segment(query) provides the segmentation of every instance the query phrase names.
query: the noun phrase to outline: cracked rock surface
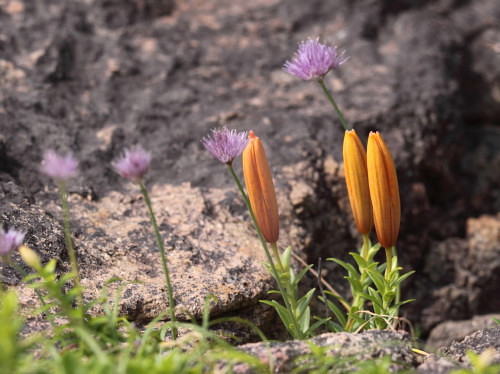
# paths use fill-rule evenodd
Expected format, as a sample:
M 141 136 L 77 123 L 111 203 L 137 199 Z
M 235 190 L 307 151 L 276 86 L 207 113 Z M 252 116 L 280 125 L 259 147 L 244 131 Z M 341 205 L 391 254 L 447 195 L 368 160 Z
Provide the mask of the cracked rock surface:
M 0 0 L 0 222 L 28 232 L 26 242 L 40 253 L 44 261 L 56 257 L 59 271 L 68 269 L 54 186 L 38 172 L 43 150 L 72 151 L 81 162 L 79 175 L 69 185 L 74 240 L 88 295 L 96 294 L 104 281 L 115 275 L 126 283 L 121 311 L 132 320 L 147 320 L 167 309 L 160 268 L 143 203 L 136 189 L 118 178 L 109 164 L 125 147 L 140 143 L 154 154 L 147 180 L 172 267 L 179 317 L 200 312 L 205 295 L 215 293 L 220 300 L 211 307 L 214 316 L 254 307 L 272 285 L 261 265 L 263 257 L 243 206 L 226 170 L 206 153 L 199 140 L 212 128 L 224 124 L 239 130 L 253 130 L 264 142 L 277 188 L 281 222 L 280 247 L 290 246 L 310 263 L 333 256 L 345 259 L 358 243 L 346 195 L 341 157 L 342 129 L 317 85 L 288 76 L 280 67 L 292 55 L 298 42 L 315 35 L 346 50 L 351 60 L 325 78 L 346 118 L 364 141 L 371 130 L 381 131 L 396 160 L 402 199 L 402 223 L 398 251 L 403 269 L 418 271 L 404 286 L 403 295 L 419 300 L 404 307 L 402 314 L 421 327 L 424 339 L 434 327 L 447 320 L 464 320 L 479 314 L 500 312 L 498 293 L 499 262 L 498 231 L 500 204 L 500 48 L 498 44 L 500 5 L 496 0 L 466 1 L 438 0 L 434 1 L 266 0 L 88 0 L 60 1 Z M 0 264 L 1 281 L 20 290 L 24 304 L 34 303 L 31 293 L 17 286 L 19 279 L 9 267 Z M 334 264 L 324 260 L 324 276 L 342 292 L 346 291 L 343 272 Z

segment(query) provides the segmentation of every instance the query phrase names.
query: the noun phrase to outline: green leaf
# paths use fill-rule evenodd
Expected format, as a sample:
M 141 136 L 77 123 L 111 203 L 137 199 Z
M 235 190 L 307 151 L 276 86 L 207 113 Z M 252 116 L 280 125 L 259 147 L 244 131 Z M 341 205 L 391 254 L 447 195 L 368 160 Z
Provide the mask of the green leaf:
M 310 324 L 310 308 L 308 307 L 307 306 L 304 312 L 298 320 L 300 327 L 301 331 L 304 333 L 308 331 Z
M 54 259 L 50 259 L 52 260 L 49 260 L 43 269 L 43 271 L 47 272 L 47 274 L 52 274 L 55 272 L 56 266 L 56 260 Z
M 284 325 L 291 334 L 294 335 L 293 331 L 290 330 L 291 326 L 293 326 L 293 320 L 289 314 L 288 310 L 280 304 L 274 300 L 270 301 L 266 300 L 260 300 L 260 302 L 271 306 L 276 310 L 278 314 Z
M 417 299 L 407 299 L 409 300 L 405 300 L 398 303 L 394 305 L 394 308 L 399 309 L 399 307 L 405 304 L 415 301 Z
M 361 256 L 357 253 L 351 252 L 349 254 L 353 257 L 357 264 L 359 268 L 364 268 L 368 267 L 368 262 Z
M 353 293 L 353 294 L 357 293 L 361 293 L 363 290 L 363 288 L 361 284 L 358 279 L 350 277 L 343 277 L 348 280 L 354 292 Z
M 372 270 L 367 270 L 367 272 L 370 277 L 371 278 L 380 294 L 385 294 L 386 290 L 386 281 L 382 275 Z
M 329 318 L 325 318 L 321 319 L 316 322 L 311 326 L 309 328 L 305 333 L 306 336 L 311 336 L 314 331 L 319 327 L 324 324 L 331 319 Z
M 346 318 L 343 312 L 331 301 L 330 300 L 326 300 L 326 304 L 327 306 L 332 312 L 336 318 L 342 326 L 345 326 L 346 322 Z M 324 298 L 320 296 L 319 299 L 324 302 L 325 302 Z
M 410 271 L 398 277 L 393 283 L 394 286 L 398 286 L 399 285 L 411 275 L 415 273 L 415 271 Z
M 298 301 L 296 309 L 296 313 L 297 319 L 300 319 L 308 306 L 313 295 L 314 295 L 315 289 L 312 289 Z
M 350 264 L 345 262 L 338 259 L 333 258 L 332 260 L 341 266 L 348 272 L 349 276 L 355 278 L 359 278 L 360 276 L 359 272 Z
M 376 314 L 382 314 L 383 309 L 383 305 L 382 300 L 379 293 L 374 289 L 371 287 L 368 288 L 369 293 L 367 296 L 365 293 L 364 297 L 372 302 L 374 310 Z
M 292 283 L 292 287 L 296 287 L 302 278 L 306 273 L 307 271 L 313 267 L 313 265 L 308 265 L 299 272 L 299 273 L 295 278 Z
M 331 331 L 336 332 L 345 332 L 345 330 L 342 326 L 337 323 L 332 321 L 328 321 L 327 324 L 328 327 Z
M 368 252 L 368 257 L 369 261 L 372 261 L 374 257 L 380 249 L 381 247 L 380 243 L 377 243 L 371 247 Z
M 291 268 L 290 264 L 291 252 L 291 246 L 287 247 L 280 257 L 282 263 L 285 269 L 285 271 L 289 270 Z

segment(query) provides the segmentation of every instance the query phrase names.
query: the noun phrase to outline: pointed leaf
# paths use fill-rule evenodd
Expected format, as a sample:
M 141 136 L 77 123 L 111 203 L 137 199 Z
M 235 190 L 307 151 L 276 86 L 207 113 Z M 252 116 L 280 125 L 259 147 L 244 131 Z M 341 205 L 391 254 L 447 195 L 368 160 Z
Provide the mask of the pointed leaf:
M 368 262 L 361 256 L 357 253 L 351 252 L 349 254 L 353 257 L 357 264 L 359 268 L 364 268 L 368 267 Z
M 367 272 L 370 277 L 374 283 L 377 289 L 381 294 L 385 294 L 386 289 L 385 285 L 386 281 L 382 275 L 377 272 L 371 270 L 367 270 Z
M 297 285 L 305 274 L 306 274 L 307 271 L 313 267 L 313 265 L 308 265 L 299 272 L 299 273 L 295 278 L 292 284 L 292 287 L 296 287 Z
M 311 336 L 314 331 L 319 327 L 324 324 L 331 319 L 329 318 L 323 318 L 314 323 L 305 333 L 306 336 Z

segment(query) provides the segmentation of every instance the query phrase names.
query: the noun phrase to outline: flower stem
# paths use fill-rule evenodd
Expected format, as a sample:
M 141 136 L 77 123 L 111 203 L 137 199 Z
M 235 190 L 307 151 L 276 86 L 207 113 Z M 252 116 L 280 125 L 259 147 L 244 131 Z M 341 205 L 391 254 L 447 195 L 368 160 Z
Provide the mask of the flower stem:
M 171 322 L 175 322 L 175 307 L 172 288 L 170 280 L 169 270 L 167 264 L 164 246 L 163 243 L 152 207 L 148 192 L 142 180 L 139 184 L 140 189 L 148 210 L 148 214 L 152 225 L 153 226 L 156 243 L 160 253 L 165 279 L 167 291 L 167 296 L 169 304 L 169 310 L 170 318 Z M 177 328 L 174 326 L 172 326 L 172 336 L 173 340 L 177 340 Z
M 400 302 L 400 284 L 398 284 L 396 290 L 395 302 L 396 304 Z M 397 251 L 395 246 L 394 245 L 391 249 L 392 254 L 397 260 Z M 398 271 L 397 277 L 399 278 L 399 273 Z
M 362 244 L 361 255 L 365 261 L 368 261 L 369 251 L 370 246 L 370 242 L 368 234 L 362 234 L 362 238 L 363 242 Z
M 328 90 L 323 80 L 324 79 L 322 79 L 318 81 L 318 82 L 322 88 L 325 94 L 332 105 L 342 125 L 346 131 L 350 130 L 350 128 L 347 123 L 342 113 L 338 107 L 332 96 Z
M 368 234 L 362 234 L 363 243 L 360 252 L 364 260 L 368 262 L 368 255 L 370 244 Z M 361 295 L 361 294 L 356 292 L 353 296 L 353 301 L 352 305 L 350 309 L 355 309 L 355 311 L 361 310 L 364 306 L 365 300 Z M 367 276 L 367 271 L 363 268 L 358 269 L 360 273 L 360 277 L 359 281 L 362 286 L 364 284 Z M 345 330 L 349 332 L 354 322 L 354 318 L 350 315 L 346 324 Z M 365 289 L 362 290 L 365 292 Z
M 70 262 L 73 274 L 75 278 L 75 285 L 79 290 L 77 294 L 77 302 L 79 306 L 82 303 L 81 284 L 79 272 L 74 248 L 71 236 L 70 220 L 69 209 L 66 186 L 65 182 L 61 181 L 58 185 L 59 194 L 61 207 L 62 207 L 64 232 L 66 248 Z
M 392 249 L 390 248 L 385 248 L 386 256 L 386 264 L 385 277 L 388 282 L 390 281 L 389 277 L 392 270 L 392 262 L 393 258 Z
M 285 269 L 281 261 L 280 255 L 278 250 L 277 243 L 275 242 L 270 244 L 273 251 L 273 255 L 275 258 L 278 264 L 279 270 L 281 273 L 285 272 Z
M 293 338 L 304 339 L 304 335 L 300 328 L 296 317 L 294 311 L 288 298 L 288 294 L 286 293 L 285 288 L 281 280 L 280 274 L 277 270 L 272 257 L 270 253 L 265 240 L 259 228 L 248 198 L 243 187 L 240 182 L 231 164 L 228 164 L 229 170 L 241 194 L 249 212 L 254 226 L 263 248 L 272 271 L 273 275 L 276 280 L 281 295 L 292 320 L 294 330 L 296 335 Z

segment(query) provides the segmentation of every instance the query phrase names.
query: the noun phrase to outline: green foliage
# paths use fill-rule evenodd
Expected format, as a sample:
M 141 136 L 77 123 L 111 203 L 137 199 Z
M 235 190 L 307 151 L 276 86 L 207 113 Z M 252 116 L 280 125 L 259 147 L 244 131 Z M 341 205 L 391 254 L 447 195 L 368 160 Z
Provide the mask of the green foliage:
M 290 263 L 291 249 L 289 246 L 280 256 L 280 261 L 283 267 L 278 273 L 279 281 L 284 285 L 284 295 L 279 291 L 273 290 L 269 292 L 272 294 L 280 294 L 283 298 L 289 300 L 290 308 L 284 306 L 275 300 L 261 300 L 262 303 L 272 306 L 277 312 L 287 331 L 296 339 L 304 339 L 312 336 L 314 332 L 318 327 L 327 322 L 329 318 L 318 319 L 315 323 L 311 325 L 310 303 L 316 289 L 309 290 L 306 294 L 299 298 L 298 291 L 298 284 L 303 277 L 313 265 L 306 266 L 296 275 Z M 278 281 L 270 265 L 264 264 L 272 276 Z
M 255 330 L 265 342 L 265 335 L 249 322 L 238 318 L 223 318 L 212 321 L 209 318 L 209 303 L 213 296 L 206 299 L 201 327 L 192 323 L 166 322 L 161 329 L 157 327 L 163 315 L 159 316 L 148 324 L 143 331 L 118 314 L 118 304 L 121 293 L 120 286 L 111 302 L 108 298 L 108 285 L 119 280 L 113 279 L 107 283 L 98 298 L 79 307 L 75 307 L 80 291 L 79 287 L 71 287 L 72 275 L 55 276 L 55 261 L 50 261 L 47 265 L 39 267 L 35 273 L 25 278 L 30 287 L 35 288 L 43 294 L 47 304 L 34 312 L 52 323 L 52 330 L 44 335 L 38 334 L 24 338 L 20 335 L 24 322 L 19 312 L 15 293 L 0 293 L 0 351 L 1 373 L 18 374 L 81 374 L 93 373 L 106 374 L 206 373 L 216 369 L 222 373 L 230 373 L 235 363 L 244 364 L 260 373 L 270 371 L 258 359 L 236 349 L 209 328 L 215 324 L 229 321 L 246 324 Z M 187 332 L 179 339 L 174 341 L 165 340 L 166 333 L 175 326 Z M 98 315 L 91 315 L 91 310 L 101 311 Z
M 353 258 L 356 266 L 335 258 L 327 259 L 340 265 L 348 274 L 344 278 L 349 282 L 352 298 L 351 302 L 326 290 L 324 294 L 333 297 L 335 301 L 329 300 L 322 296 L 318 298 L 324 302 L 335 317 L 335 321 L 328 321 L 327 325 L 331 331 L 336 332 L 346 331 L 351 332 L 356 332 L 367 329 L 383 329 L 393 325 L 398 313 L 400 306 L 413 300 L 399 301 L 399 290 L 401 283 L 414 273 L 413 271 L 400 275 L 396 256 L 392 257 L 389 270 L 386 263 L 380 264 L 374 261 L 374 257 L 380 248 L 380 244 L 371 245 L 368 239 L 360 249 L 359 253 L 351 252 L 350 254 Z M 343 305 L 345 312 L 341 310 L 337 304 Z M 367 309 L 370 305 L 372 310 Z

